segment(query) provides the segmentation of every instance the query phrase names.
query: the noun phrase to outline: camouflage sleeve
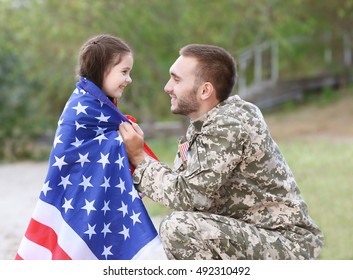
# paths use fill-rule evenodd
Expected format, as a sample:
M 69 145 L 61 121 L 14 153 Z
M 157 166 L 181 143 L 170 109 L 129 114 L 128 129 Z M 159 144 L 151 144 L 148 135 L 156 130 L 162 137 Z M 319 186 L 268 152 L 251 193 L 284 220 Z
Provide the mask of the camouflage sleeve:
M 241 126 L 229 128 L 227 125 L 218 124 L 211 125 L 200 133 L 199 132 L 189 148 L 187 161 L 184 164 L 184 168 L 172 169 L 166 165 L 148 157 L 136 167 L 133 176 L 134 183 L 139 191 L 145 194 L 153 200 L 159 202 L 172 209 L 178 210 L 195 211 L 193 210 L 204 211 L 209 210 L 213 205 L 216 198 L 217 200 L 217 191 L 230 177 L 235 166 L 241 161 L 243 146 L 243 140 L 247 137 L 245 133 L 241 133 Z

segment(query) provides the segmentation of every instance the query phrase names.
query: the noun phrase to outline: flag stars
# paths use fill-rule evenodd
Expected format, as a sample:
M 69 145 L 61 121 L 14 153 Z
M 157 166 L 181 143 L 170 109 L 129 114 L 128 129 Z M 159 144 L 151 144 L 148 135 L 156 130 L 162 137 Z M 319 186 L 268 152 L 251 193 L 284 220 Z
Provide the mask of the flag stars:
M 84 232 L 84 233 L 89 235 L 89 239 L 91 239 L 92 235 L 96 234 L 95 229 L 96 225 L 92 226 L 89 224 L 88 225 L 88 230 Z
M 104 211 L 104 216 L 106 213 L 106 212 L 111 210 L 109 207 L 109 205 L 110 201 L 106 202 L 108 201 L 104 201 L 104 205 L 102 209 L 100 210 Z
M 151 238 L 143 238 L 139 241 L 139 236 L 144 235 L 155 237 L 157 232 L 151 223 L 145 223 L 144 219 L 147 214 L 137 190 L 134 188 L 130 172 L 128 158 L 125 152 L 123 139 L 116 130 L 116 126 L 125 118 L 113 111 L 98 98 L 93 98 L 91 94 L 78 88 L 67 103 L 58 123 L 58 129 L 51 144 L 52 152 L 50 156 L 49 171 L 46 179 L 42 184 L 40 199 L 44 202 L 57 207 L 64 222 L 82 237 L 81 241 L 86 243 L 96 258 L 107 260 L 119 258 L 126 259 L 139 248 L 147 243 Z M 130 247 L 133 242 L 134 249 L 131 253 L 123 252 L 121 248 Z M 58 232 L 58 238 L 65 238 L 60 232 Z M 107 99 L 102 93 L 102 101 Z M 73 246 L 78 246 L 71 242 Z
M 110 116 L 105 116 L 101 111 L 101 113 L 100 117 L 94 117 L 98 120 L 100 121 L 98 122 L 108 122 L 108 118 L 109 120 Z
M 54 145 L 53 143 L 54 149 L 58 143 L 59 144 L 63 143 L 60 138 L 61 138 L 62 134 L 61 134 L 57 136 L 56 136 L 54 140 Z
M 104 249 L 102 254 L 100 255 L 104 255 L 106 260 L 107 260 L 107 259 L 109 255 L 113 255 L 114 254 L 110 251 L 112 247 L 112 246 L 107 247 L 105 246 L 104 245 Z
M 63 205 L 62 206 L 65 210 L 65 212 L 66 214 L 69 209 L 73 209 L 75 208 L 71 205 L 72 199 L 73 201 L 72 197 L 70 200 L 67 200 L 65 197 L 64 199 L 65 201 Z
M 76 163 L 80 163 L 81 165 L 81 167 L 83 167 L 85 163 L 89 163 L 90 161 L 88 158 L 89 153 L 87 153 L 84 155 L 83 156 L 80 152 L 79 154 L 79 158 L 76 162 Z
M 115 164 L 116 162 L 119 166 L 119 170 L 124 167 L 123 161 L 125 157 L 121 157 L 120 153 L 119 155 L 118 153 L 118 160 L 115 161 Z
M 67 189 L 65 188 L 69 185 L 73 185 L 72 184 L 69 180 L 70 174 L 65 177 L 61 176 L 61 181 L 58 185 L 58 186 L 62 185 L 65 191 Z
M 119 143 L 119 147 L 123 142 L 123 140 L 121 136 L 120 135 L 119 133 L 118 135 L 114 140 L 118 141 Z
M 127 205 L 122 202 L 122 206 L 116 210 L 123 212 L 121 213 L 123 213 L 123 217 L 125 217 L 126 213 L 127 215 L 128 213 Z
M 103 134 L 102 134 L 98 136 L 93 139 L 99 141 L 99 145 L 101 145 L 101 142 L 104 140 L 108 140 L 108 138 Z
M 104 236 L 105 238 L 107 233 L 112 233 L 112 232 L 109 228 L 111 224 L 112 223 L 106 224 L 104 222 L 104 227 L 102 231 L 100 232 L 104 234 Z
M 87 178 L 83 175 L 82 177 L 82 181 L 79 185 L 79 186 L 83 186 L 84 188 L 84 192 L 86 191 L 88 187 L 93 187 L 93 186 L 90 182 L 92 176 L 91 176 Z
M 76 115 L 80 115 L 78 114 L 83 113 L 87 115 L 86 108 L 89 106 L 84 106 L 80 104 L 82 103 L 78 102 L 77 106 L 73 107 L 72 108 L 76 110 Z
M 69 164 L 64 161 L 65 159 L 65 155 L 60 158 L 56 156 L 55 157 L 55 163 L 51 166 L 57 166 L 59 169 L 60 171 L 63 165 L 67 165 Z
M 110 187 L 110 182 L 109 184 L 110 178 L 111 177 L 107 178 L 104 176 L 104 183 L 100 185 L 102 186 L 100 187 L 104 187 L 105 188 L 105 192 L 108 190 L 106 189 Z
M 125 186 L 125 182 L 120 178 L 119 177 L 120 181 L 119 184 L 114 187 L 120 188 L 121 192 L 121 194 L 126 190 Z
M 104 134 L 104 131 L 108 128 L 102 128 L 98 126 L 97 125 L 97 129 L 93 131 L 97 132 L 96 133 L 96 137 L 98 135 Z
M 81 124 L 76 121 L 75 120 L 76 131 L 81 128 L 83 129 L 87 129 L 85 125 L 86 124 Z
M 73 142 L 70 144 L 76 147 L 79 147 L 84 141 L 85 140 L 80 140 L 76 137 L 74 138 L 76 139 L 75 142 Z
M 131 219 L 133 220 L 133 224 L 134 226 L 136 222 L 141 223 L 140 219 L 139 218 L 139 217 L 141 213 L 135 213 L 133 209 L 133 214 L 134 215 L 130 216 L 130 220 Z
M 83 209 L 87 211 L 87 216 L 89 215 L 91 211 L 96 211 L 96 209 L 93 205 L 95 201 L 96 200 L 92 200 L 90 203 L 86 198 L 85 201 L 85 206 L 84 206 L 80 209 Z
M 132 189 L 129 193 L 132 198 L 132 203 L 136 198 L 140 198 L 139 197 L 138 193 L 135 188 L 132 188 Z
M 103 169 L 105 168 L 106 164 L 110 164 L 109 159 L 108 161 L 109 154 L 108 152 L 105 156 L 103 153 L 100 153 L 101 159 L 96 162 L 103 164 L 102 165 Z
M 129 233 L 129 228 L 126 228 L 124 224 L 123 226 L 123 230 L 118 233 L 124 235 L 124 240 L 127 240 L 125 239 L 130 238 Z
M 48 191 L 52 190 L 53 189 L 49 187 L 49 182 L 51 181 L 48 181 L 43 185 L 42 190 L 42 191 L 45 197 Z

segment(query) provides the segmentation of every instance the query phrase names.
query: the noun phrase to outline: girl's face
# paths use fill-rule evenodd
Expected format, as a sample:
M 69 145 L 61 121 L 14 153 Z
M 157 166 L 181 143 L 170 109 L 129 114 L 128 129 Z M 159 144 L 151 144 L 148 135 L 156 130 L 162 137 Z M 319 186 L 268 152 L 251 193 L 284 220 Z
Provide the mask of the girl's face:
M 132 82 L 130 75 L 133 65 L 133 57 L 131 53 L 125 54 L 119 64 L 114 65 L 105 72 L 103 81 L 102 90 L 107 96 L 113 98 L 118 99 L 121 97 L 124 90 L 126 86 Z

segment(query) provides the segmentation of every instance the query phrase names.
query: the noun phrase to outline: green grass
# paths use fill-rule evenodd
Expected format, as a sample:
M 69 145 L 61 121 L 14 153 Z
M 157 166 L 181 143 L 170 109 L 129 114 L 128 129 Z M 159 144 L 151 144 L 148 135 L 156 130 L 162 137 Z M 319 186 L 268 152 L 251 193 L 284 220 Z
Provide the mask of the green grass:
M 323 231 L 325 238 L 325 244 L 321 255 L 321 259 L 332 260 L 353 259 L 353 195 L 352 190 L 353 184 L 353 142 L 321 140 L 314 139 L 312 140 L 298 140 L 279 144 L 286 158 L 294 173 L 303 196 L 307 203 L 309 208 L 309 213 Z
M 170 167 L 172 167 L 174 159 L 176 153 L 178 137 L 174 137 L 170 136 L 171 137 L 166 137 L 162 138 L 145 140 L 148 145 L 157 156 L 160 161 L 169 164 Z M 158 203 L 154 202 L 147 197 L 144 197 L 143 200 L 149 213 L 151 217 L 158 216 L 165 216 L 172 211 Z
M 323 139 L 312 138 L 314 139 L 295 140 L 278 143 L 290 166 L 295 176 L 303 196 L 308 205 L 310 215 L 323 231 L 325 238 L 325 244 L 320 259 L 331 260 L 353 259 L 353 194 L 352 190 L 353 186 L 353 142 Z M 171 137 L 166 139 L 152 140 L 148 142 L 153 151 L 161 158 L 159 160 L 172 164 L 175 155 L 176 143 L 176 138 Z M 151 216 L 165 216 L 170 210 L 159 204 L 151 201 L 147 198 L 144 199 L 147 208 Z
M 148 145 L 157 156 L 161 162 L 164 162 L 169 164 L 172 165 L 177 150 L 177 146 L 178 138 L 180 137 L 173 136 L 170 136 L 166 137 L 161 137 L 157 139 L 149 139 L 145 141 Z

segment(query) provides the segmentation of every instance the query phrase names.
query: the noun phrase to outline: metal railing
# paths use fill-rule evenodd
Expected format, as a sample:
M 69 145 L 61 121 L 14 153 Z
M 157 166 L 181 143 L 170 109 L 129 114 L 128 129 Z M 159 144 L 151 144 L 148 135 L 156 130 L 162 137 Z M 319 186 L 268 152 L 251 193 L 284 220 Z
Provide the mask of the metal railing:
M 283 46 L 289 46 L 293 49 L 303 43 L 313 44 L 312 48 L 316 47 L 322 51 L 322 63 L 326 65 L 335 65 L 335 69 L 341 68 L 343 69 L 352 68 L 353 64 L 353 34 L 344 33 L 339 35 L 334 35 L 326 33 L 319 38 L 313 38 L 299 36 L 291 38 L 287 40 L 278 41 L 274 40 L 267 41 L 242 49 L 235 54 L 238 65 L 239 76 L 237 92 L 241 96 L 247 96 L 249 89 L 261 83 L 265 82 L 274 84 L 281 79 L 281 69 L 280 65 L 281 59 L 286 59 L 287 64 L 291 63 L 291 56 L 281 56 L 281 49 L 286 48 Z M 341 58 L 334 61 L 335 56 Z M 264 67 L 264 60 L 268 61 Z M 318 69 L 318 74 L 323 69 Z M 308 63 L 310 63 L 310 57 L 308 57 Z

